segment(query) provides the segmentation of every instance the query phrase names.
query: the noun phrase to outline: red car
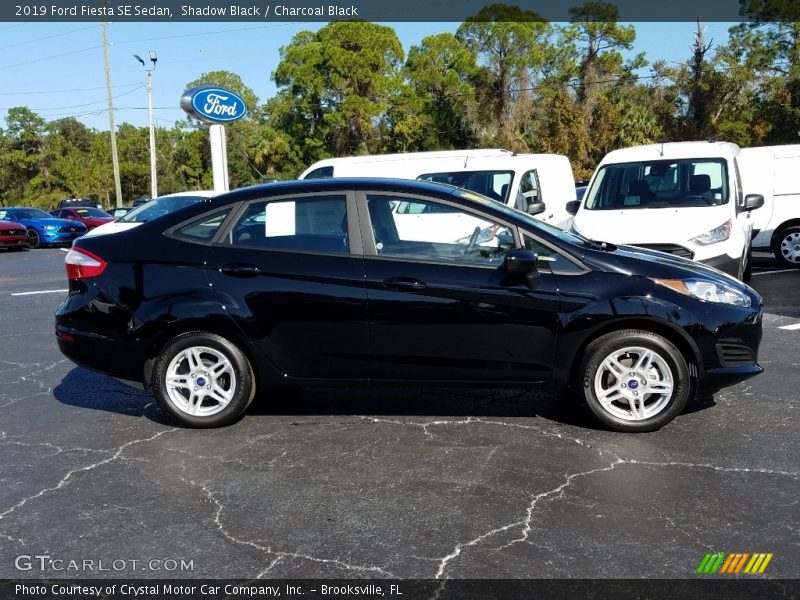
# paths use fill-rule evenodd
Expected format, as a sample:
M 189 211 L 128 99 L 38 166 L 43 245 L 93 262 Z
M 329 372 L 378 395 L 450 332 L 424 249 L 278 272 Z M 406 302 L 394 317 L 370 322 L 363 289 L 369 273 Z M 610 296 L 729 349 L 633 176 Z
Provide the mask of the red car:
M 14 250 L 20 250 L 29 246 L 29 241 L 26 226 L 12 221 L 6 221 L 0 220 L 0 248 L 8 248 Z
M 93 207 L 76 207 L 74 208 L 63 208 L 50 211 L 51 215 L 60 218 L 80 221 L 86 226 L 87 231 L 104 224 L 116 220 L 113 216 L 103 210 Z

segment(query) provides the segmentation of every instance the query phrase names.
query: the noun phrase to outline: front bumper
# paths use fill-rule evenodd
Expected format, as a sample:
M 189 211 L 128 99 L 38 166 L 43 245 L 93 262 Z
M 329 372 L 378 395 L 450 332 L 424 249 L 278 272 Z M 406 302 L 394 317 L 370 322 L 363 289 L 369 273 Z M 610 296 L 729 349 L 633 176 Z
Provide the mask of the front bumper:
M 734 277 L 738 276 L 740 261 L 741 263 L 741 258 L 733 258 L 726 254 L 699 260 L 700 262 L 723 272 Z
M 42 243 L 47 244 L 65 244 L 70 243 L 79 237 L 85 234 L 86 230 L 85 229 L 77 232 L 41 231 L 40 234 Z
M 0 247 L 29 247 L 29 242 L 27 236 L 0 236 Z

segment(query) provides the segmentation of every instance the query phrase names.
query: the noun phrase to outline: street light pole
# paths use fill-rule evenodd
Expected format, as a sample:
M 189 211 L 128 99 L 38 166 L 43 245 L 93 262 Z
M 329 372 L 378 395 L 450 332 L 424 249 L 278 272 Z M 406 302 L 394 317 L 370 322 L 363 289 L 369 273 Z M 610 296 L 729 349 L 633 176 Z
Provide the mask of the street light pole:
M 150 159 L 151 181 L 151 198 L 155 198 L 158 196 L 157 187 L 157 162 L 155 132 L 153 113 L 152 92 L 152 73 L 155 69 L 157 60 L 157 56 L 155 51 L 150 51 L 149 56 L 153 66 L 147 70 L 144 60 L 137 55 L 133 55 L 145 68 L 147 75 L 147 80 L 146 87 L 148 94 L 148 109 L 149 131 Z

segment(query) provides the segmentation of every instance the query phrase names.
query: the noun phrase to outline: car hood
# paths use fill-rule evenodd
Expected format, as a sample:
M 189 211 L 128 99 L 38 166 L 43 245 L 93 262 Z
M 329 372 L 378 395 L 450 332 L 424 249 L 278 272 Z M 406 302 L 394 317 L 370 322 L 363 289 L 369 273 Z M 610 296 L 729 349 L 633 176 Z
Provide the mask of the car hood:
M 589 267 L 604 270 L 652 278 L 679 279 L 700 278 L 726 284 L 726 285 L 755 294 L 754 290 L 739 280 L 711 266 L 667 253 L 640 247 L 621 245 L 608 250 L 593 249 L 587 250 L 583 258 Z
M 575 216 L 573 224 L 574 229 L 587 238 L 619 244 L 635 244 L 683 243 L 721 225 L 730 218 L 730 209 L 726 204 L 714 207 L 676 208 L 643 208 L 624 210 L 588 210 L 582 207 Z
M 111 234 L 132 229 L 142 224 L 139 222 L 128 222 L 112 221 L 95 228 L 87 232 L 86 236 L 93 237 L 98 235 Z
M 26 228 L 24 224 L 16 221 L 0 221 L 0 231 L 20 230 L 19 229 L 25 230 Z
M 59 227 L 70 226 L 77 226 L 78 228 L 85 229 L 85 225 L 84 225 L 78 221 L 58 218 L 51 218 L 23 219 L 16 221 L 24 224 L 29 227 L 36 227 L 38 228 L 46 226 L 55 226 Z

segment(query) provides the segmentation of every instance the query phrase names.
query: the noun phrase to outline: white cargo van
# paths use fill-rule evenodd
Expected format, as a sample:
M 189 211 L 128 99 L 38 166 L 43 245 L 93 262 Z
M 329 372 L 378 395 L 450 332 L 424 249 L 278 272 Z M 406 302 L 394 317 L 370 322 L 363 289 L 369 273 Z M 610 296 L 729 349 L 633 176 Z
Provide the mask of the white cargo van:
M 423 180 L 454 185 L 477 192 L 528 213 L 545 222 L 562 227 L 569 223 L 570 216 L 566 211 L 566 203 L 576 199 L 575 183 L 570 163 L 566 156 L 553 154 L 519 154 L 499 149 L 407 153 L 326 159 L 311 165 L 298 179 L 341 177 L 380 177 Z
M 742 173 L 745 190 L 752 189 L 764 194 L 765 202 L 763 207 L 753 213 L 753 249 L 771 251 L 778 261 L 785 266 L 800 267 L 800 145 L 784 145 L 741 149 L 741 157 Z
M 675 142 L 634 147 L 613 151 L 604 157 L 592 177 L 583 201 L 570 206 L 570 211 L 576 211 L 572 230 L 588 239 L 646 247 L 702 262 L 742 279 L 749 277 L 753 223 L 751 212 L 763 205 L 764 197 L 758 194 L 744 195 L 739 163 L 741 150 L 737 145 L 725 142 Z

